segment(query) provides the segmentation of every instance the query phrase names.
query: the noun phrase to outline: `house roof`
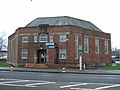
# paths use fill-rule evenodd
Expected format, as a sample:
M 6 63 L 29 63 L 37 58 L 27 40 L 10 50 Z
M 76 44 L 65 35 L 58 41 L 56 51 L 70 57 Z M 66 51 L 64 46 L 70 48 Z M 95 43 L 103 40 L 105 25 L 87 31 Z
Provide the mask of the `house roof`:
M 28 24 L 25 26 L 28 27 L 39 26 L 41 24 L 49 24 L 49 26 L 56 26 L 60 25 L 58 26 L 63 25 L 68 25 L 79 26 L 79 27 L 91 30 L 93 30 L 101 32 L 103 31 L 101 30 L 92 23 L 88 21 L 83 20 L 71 17 L 65 16 L 60 16 L 58 17 L 45 17 L 37 18 L 32 21 Z

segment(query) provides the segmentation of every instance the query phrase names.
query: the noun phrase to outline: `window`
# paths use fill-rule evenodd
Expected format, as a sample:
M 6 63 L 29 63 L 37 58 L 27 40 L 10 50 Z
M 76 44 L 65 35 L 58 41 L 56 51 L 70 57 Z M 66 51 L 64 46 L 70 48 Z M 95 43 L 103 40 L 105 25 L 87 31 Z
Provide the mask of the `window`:
M 60 34 L 60 42 L 66 42 L 66 34 Z
M 78 59 L 78 35 L 75 35 L 75 58 Z
M 88 37 L 84 37 L 84 52 L 87 53 L 89 52 L 89 44 Z
M 99 53 L 99 39 L 95 39 L 95 53 Z
M 53 34 L 50 34 L 50 42 L 53 42 Z
M 22 43 L 27 43 L 28 41 L 28 36 L 22 36 Z
M 28 49 L 22 49 L 22 59 L 27 59 L 28 57 Z
M 35 44 L 37 41 L 37 37 L 38 36 L 34 35 L 34 40 Z
M 40 42 L 47 42 L 48 38 L 47 35 L 45 35 L 41 34 L 40 37 Z
M 105 40 L 105 54 L 108 54 L 108 40 Z
M 59 52 L 59 58 L 62 59 L 66 59 L 66 49 L 60 49 Z

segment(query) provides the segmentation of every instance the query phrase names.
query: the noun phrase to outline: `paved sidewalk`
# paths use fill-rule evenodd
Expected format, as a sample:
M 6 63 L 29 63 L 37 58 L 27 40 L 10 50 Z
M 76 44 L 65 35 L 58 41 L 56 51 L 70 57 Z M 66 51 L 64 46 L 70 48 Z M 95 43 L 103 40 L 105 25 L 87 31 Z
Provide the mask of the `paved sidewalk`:
M 13 71 L 24 72 L 32 72 L 45 73 L 64 73 L 77 74 L 94 74 L 107 75 L 120 75 L 120 70 L 86 70 L 72 69 L 66 69 L 65 72 L 62 72 L 62 69 L 41 69 L 29 68 L 25 68 L 15 67 L 14 66 Z M 10 71 L 10 67 L 0 67 L 0 71 Z

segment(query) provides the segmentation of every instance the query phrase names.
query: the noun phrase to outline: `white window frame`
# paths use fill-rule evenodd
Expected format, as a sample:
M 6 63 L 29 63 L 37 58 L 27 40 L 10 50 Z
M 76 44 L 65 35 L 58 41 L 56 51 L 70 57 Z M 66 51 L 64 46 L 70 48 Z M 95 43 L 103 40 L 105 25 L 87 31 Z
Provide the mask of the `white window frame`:
M 99 51 L 99 39 L 96 38 L 95 41 L 95 53 L 97 53 L 98 55 Z
M 88 53 L 89 51 L 89 38 L 88 37 L 84 37 L 84 53 Z
M 66 34 L 60 34 L 60 42 L 66 42 Z
M 59 59 L 66 59 L 66 49 L 59 49 Z
M 53 34 L 50 34 L 50 42 L 53 42 Z
M 28 59 L 28 49 L 22 49 L 22 59 Z
M 78 59 L 78 35 L 75 35 L 75 59 Z
M 37 35 L 34 35 L 34 43 L 37 43 L 38 39 Z
M 48 35 L 44 34 L 46 35 L 41 34 L 40 37 L 39 43 L 40 42 L 47 42 L 48 40 Z
M 104 48 L 105 46 L 105 54 L 108 54 L 108 48 L 109 50 L 108 45 L 108 40 L 105 40 L 104 46 L 105 44 Z
M 28 36 L 22 36 L 22 43 L 28 43 Z

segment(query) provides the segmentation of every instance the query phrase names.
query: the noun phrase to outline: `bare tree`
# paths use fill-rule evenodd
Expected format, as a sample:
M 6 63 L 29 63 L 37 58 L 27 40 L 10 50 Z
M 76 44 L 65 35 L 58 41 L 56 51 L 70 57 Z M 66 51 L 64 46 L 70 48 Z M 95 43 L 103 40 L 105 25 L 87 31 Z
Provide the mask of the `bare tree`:
M 6 45 L 5 32 L 1 32 L 3 33 L 0 33 L 0 52 L 4 47 L 5 49 L 7 45 Z

